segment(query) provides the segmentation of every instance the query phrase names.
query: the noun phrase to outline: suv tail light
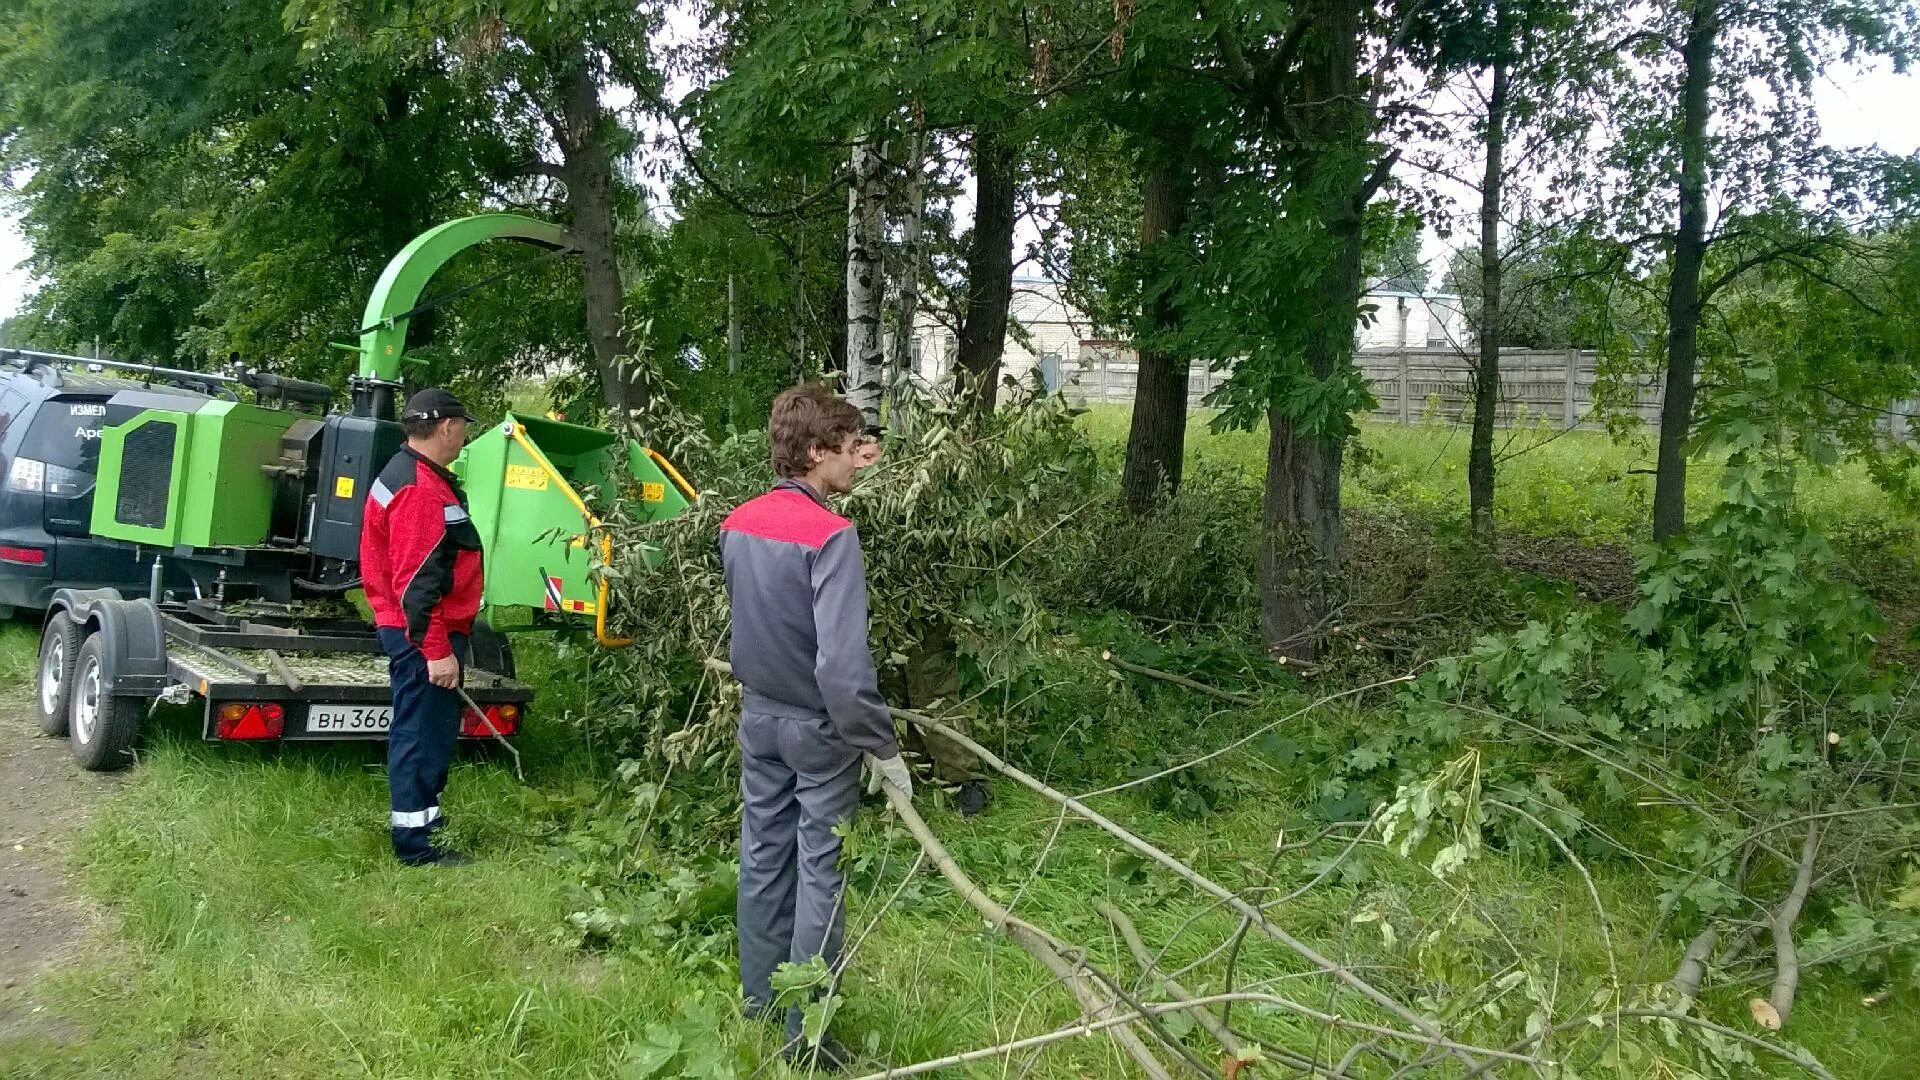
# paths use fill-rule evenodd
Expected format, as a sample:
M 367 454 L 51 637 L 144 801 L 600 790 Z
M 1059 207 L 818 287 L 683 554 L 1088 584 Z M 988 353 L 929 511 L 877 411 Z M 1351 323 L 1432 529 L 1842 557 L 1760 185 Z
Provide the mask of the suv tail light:
M 470 709 L 463 709 L 461 735 L 469 737 L 490 737 L 496 732 L 502 736 L 516 735 L 522 712 L 519 705 L 511 703 L 485 705 L 485 719 Z
M 85 491 L 93 479 L 91 475 L 82 471 L 25 457 L 15 457 L 9 470 L 7 487 L 15 491 L 66 496 L 78 495 Z
M 43 549 L 12 546 L 0 546 L 0 561 L 38 566 L 46 563 L 46 553 Z
M 284 707 L 277 703 L 248 703 L 230 702 L 220 706 L 217 714 L 216 735 L 219 739 L 242 740 L 280 739 L 283 735 L 285 715 Z

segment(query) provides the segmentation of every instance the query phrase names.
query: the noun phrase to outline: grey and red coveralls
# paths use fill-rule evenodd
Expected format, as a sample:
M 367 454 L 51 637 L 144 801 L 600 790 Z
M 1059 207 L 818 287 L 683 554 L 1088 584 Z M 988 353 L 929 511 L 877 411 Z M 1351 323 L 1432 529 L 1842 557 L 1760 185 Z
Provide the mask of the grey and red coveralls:
M 446 469 L 407 446 L 394 456 L 372 484 L 364 511 L 360 555 L 364 589 L 382 646 L 388 656 L 394 714 L 388 735 L 388 766 L 394 851 L 405 862 L 420 862 L 431 857 L 430 835 L 446 821 L 440 803 L 459 732 L 462 704 L 457 692 L 430 684 L 426 661 L 457 655 L 464 676 L 472 627 L 481 603 L 483 566 L 480 539 L 457 479 Z
M 880 691 L 868 642 L 868 599 L 859 537 L 851 522 L 833 512 L 817 494 L 800 481 L 784 480 L 769 492 L 738 507 L 722 524 L 721 545 L 732 615 L 731 663 L 745 693 L 738 733 L 741 748 L 743 809 L 738 915 L 742 988 L 750 1007 L 771 1006 L 770 974 L 781 961 L 805 962 L 817 954 L 837 969 L 844 930 L 844 878 L 837 865 L 842 842 L 833 829 L 850 818 L 858 802 L 861 751 L 885 760 L 898 754 L 896 734 Z M 799 1035 L 800 1010 L 793 1007 L 786 1016 L 789 1036 Z

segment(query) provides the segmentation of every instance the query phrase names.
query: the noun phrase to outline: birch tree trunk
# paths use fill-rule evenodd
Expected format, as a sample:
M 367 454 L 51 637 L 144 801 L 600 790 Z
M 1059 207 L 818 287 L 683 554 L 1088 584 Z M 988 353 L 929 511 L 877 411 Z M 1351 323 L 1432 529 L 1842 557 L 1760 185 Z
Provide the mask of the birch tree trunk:
M 861 140 L 852 149 L 847 240 L 846 287 L 847 342 L 845 385 L 848 399 L 862 410 L 870 423 L 878 423 L 884 350 L 882 332 L 885 278 L 881 264 L 884 216 L 883 158 L 871 140 Z
M 915 131 L 907 160 L 906 197 L 902 227 L 902 250 L 898 278 L 898 311 L 893 353 L 885 381 L 890 396 L 898 380 L 911 372 L 921 258 L 921 238 L 925 208 L 924 167 L 925 132 Z

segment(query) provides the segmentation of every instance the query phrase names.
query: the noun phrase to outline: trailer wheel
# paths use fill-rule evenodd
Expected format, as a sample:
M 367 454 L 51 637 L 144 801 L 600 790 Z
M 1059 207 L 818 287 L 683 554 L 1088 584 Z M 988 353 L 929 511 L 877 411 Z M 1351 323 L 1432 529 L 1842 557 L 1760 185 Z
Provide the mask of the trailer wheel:
M 36 675 L 36 705 L 38 726 L 44 734 L 55 737 L 68 735 L 72 679 L 84 636 L 83 630 L 65 610 L 53 612 L 44 629 Z
M 96 634 L 89 637 L 81 648 L 72 679 L 69 739 L 73 755 L 83 768 L 93 771 L 108 771 L 124 767 L 132 761 L 132 749 L 148 704 L 141 698 L 111 695 L 108 691 L 113 675 L 109 668 L 103 635 Z

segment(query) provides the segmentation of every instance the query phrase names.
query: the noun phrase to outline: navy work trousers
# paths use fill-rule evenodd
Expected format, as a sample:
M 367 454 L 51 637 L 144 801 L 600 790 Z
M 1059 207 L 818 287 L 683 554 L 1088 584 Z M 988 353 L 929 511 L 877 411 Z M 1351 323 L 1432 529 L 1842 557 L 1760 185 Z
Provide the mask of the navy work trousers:
M 380 643 L 388 656 L 393 712 L 388 738 L 388 771 L 393 848 L 397 856 L 406 863 L 426 862 L 432 855 L 431 834 L 446 821 L 440 803 L 455 750 L 463 705 L 458 692 L 435 686 L 428 679 L 427 660 L 401 630 L 383 627 L 377 630 Z M 454 634 L 450 637 L 464 677 L 469 655 L 467 635 Z
M 859 799 L 860 754 L 843 741 L 825 718 L 781 717 L 746 711 L 737 730 L 742 753 L 743 812 L 737 918 L 743 993 L 751 1009 L 772 1006 L 771 973 L 782 962 L 804 963 L 819 955 L 837 972 L 845 924 L 844 876 L 837 865 L 842 843 L 834 828 L 851 819 Z M 800 1035 L 801 1011 L 793 1006 L 786 1016 L 788 1037 Z

